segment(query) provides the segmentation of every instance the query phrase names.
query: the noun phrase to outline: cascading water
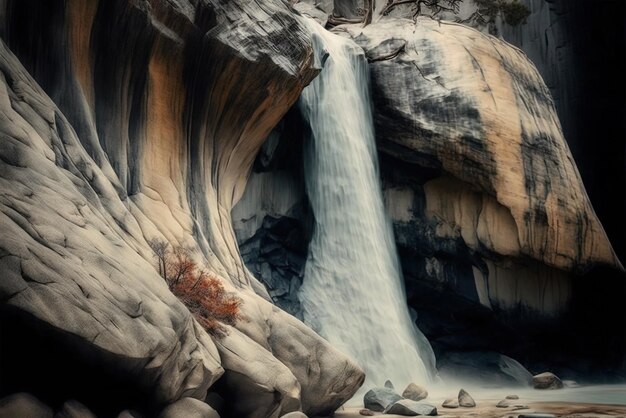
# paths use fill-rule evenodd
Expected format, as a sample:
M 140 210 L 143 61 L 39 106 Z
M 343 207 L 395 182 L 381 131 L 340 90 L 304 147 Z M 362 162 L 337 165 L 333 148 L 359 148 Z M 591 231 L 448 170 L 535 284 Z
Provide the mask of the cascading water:
M 337 348 L 350 355 L 366 370 L 367 378 L 362 390 L 381 385 L 387 378 L 398 385 L 428 382 L 434 370 L 434 355 L 428 342 L 411 320 L 406 304 L 403 283 L 390 222 L 385 214 L 379 177 L 369 90 L 368 68 L 362 50 L 352 41 L 330 33 L 313 21 L 306 21 L 314 35 L 315 53 L 324 66 L 321 74 L 303 91 L 299 104 L 303 116 L 310 126 L 311 134 L 305 145 L 305 182 L 315 219 L 315 228 L 306 264 L 304 282 L 299 295 L 304 312 L 304 320 Z

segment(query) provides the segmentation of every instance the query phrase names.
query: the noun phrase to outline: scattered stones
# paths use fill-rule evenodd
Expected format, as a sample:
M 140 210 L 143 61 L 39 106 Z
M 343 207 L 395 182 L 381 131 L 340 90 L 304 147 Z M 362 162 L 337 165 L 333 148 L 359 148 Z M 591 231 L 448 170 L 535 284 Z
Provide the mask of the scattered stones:
M 519 396 L 517 395 L 507 395 L 505 399 L 510 400 L 518 400 L 519 398 Z
M 428 398 L 428 392 L 425 388 L 414 383 L 410 383 L 403 392 L 402 395 L 404 398 L 415 401 L 419 401 Z
M 382 412 L 389 406 L 402 399 L 403 398 L 399 395 L 392 389 L 383 387 L 384 388 L 374 388 L 367 392 L 364 396 L 364 404 L 365 408 L 377 412 Z
M 474 400 L 470 394 L 463 389 L 459 390 L 458 399 L 459 406 L 464 407 L 475 407 L 476 405 L 475 401 Z
M 391 389 L 395 389 L 394 385 L 393 384 L 390 380 L 386 380 L 384 384 L 384 387 Z
M 44 404 L 31 394 L 27 393 L 15 393 L 0 400 L 0 417 L 16 417 L 49 418 L 53 418 L 53 410 Z
M 533 386 L 535 389 L 548 390 L 561 389 L 564 387 L 563 383 L 557 376 L 549 372 L 545 372 L 540 374 L 533 376 Z
M 429 404 L 421 403 L 408 399 L 403 399 L 396 402 L 387 408 L 384 412 L 386 414 L 392 414 L 406 416 L 437 416 L 437 410 L 435 406 Z
M 372 411 L 368 409 L 361 409 L 359 412 L 360 415 L 365 416 L 374 416 L 376 415 L 375 412 Z
M 509 402 L 506 400 L 501 400 L 496 406 L 496 407 L 501 408 L 508 408 L 509 406 Z
M 445 409 L 446 408 L 454 409 L 459 407 L 459 403 L 457 398 L 449 398 L 444 401 L 442 405 Z
M 207 404 L 197 399 L 187 397 L 177 401 L 164 408 L 159 417 L 160 418 L 220 418 L 217 412 Z

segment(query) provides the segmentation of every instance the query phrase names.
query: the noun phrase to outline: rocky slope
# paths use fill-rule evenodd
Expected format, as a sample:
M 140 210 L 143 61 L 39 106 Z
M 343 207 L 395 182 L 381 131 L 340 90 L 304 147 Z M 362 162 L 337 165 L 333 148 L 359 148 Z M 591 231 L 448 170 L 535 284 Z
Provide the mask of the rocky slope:
M 276 416 L 301 409 L 312 415 L 332 411 L 352 395 L 364 378 L 360 368 L 291 316 L 268 303 L 267 294 L 241 262 L 231 225 L 230 209 L 242 193 L 249 170 L 264 139 L 298 97 L 302 88 L 319 72 L 312 66 L 309 34 L 282 1 L 211 1 L 47 1 L 3 1 L 0 67 L 2 71 L 0 164 L 2 231 L 0 246 L 3 278 L 0 287 L 3 327 L 2 394 L 30 390 L 56 405 L 71 397 L 82 397 L 94 410 L 112 413 L 130 405 L 151 412 L 182 397 L 204 398 L 210 386 L 219 378 L 218 392 L 236 407 L 236 416 Z M 242 297 L 243 320 L 224 339 L 213 341 L 169 291 L 158 274 L 147 240 L 155 238 L 190 248 L 195 258 L 222 279 L 226 288 Z M 71 371 L 75 381 L 66 386 L 53 383 L 54 375 L 34 381 L 18 377 L 38 370 L 30 363 L 28 346 L 44 333 L 54 335 L 56 359 L 67 366 L 89 365 L 89 369 Z M 134 399 L 123 393 L 103 399 L 92 391 L 94 382 L 125 382 Z M 55 370 L 53 365 L 43 365 L 44 370 Z

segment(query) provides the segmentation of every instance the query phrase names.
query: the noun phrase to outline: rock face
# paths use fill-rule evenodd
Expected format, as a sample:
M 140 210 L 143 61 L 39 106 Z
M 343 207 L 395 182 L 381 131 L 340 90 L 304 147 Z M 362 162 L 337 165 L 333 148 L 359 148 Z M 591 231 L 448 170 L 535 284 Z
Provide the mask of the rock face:
M 575 2 L 564 0 L 521 0 L 532 11 L 525 25 L 514 28 L 502 24 L 498 27 L 500 36 L 524 51 L 537 67 L 552 94 L 564 133 L 595 209 L 606 230 L 617 253 L 623 260 L 626 231 L 623 214 L 626 209 L 626 198 L 623 193 L 606 193 L 602 179 L 611 177 L 614 190 L 625 190 L 626 175 L 621 174 L 625 159 L 622 143 L 611 139 L 624 137 L 625 126 L 604 122 L 622 117 L 626 105 L 621 97 L 626 83 L 620 75 L 624 73 L 626 62 L 624 58 L 623 16 L 626 11 L 626 5 L 619 0 L 608 0 L 590 7 L 584 2 Z M 611 80 L 611 88 L 604 88 L 607 80 Z M 589 31 L 581 32 L 580 27 L 587 27 Z
M 402 161 L 428 167 L 440 177 L 423 185 L 427 200 L 426 216 L 442 220 L 440 228 L 457 226 L 465 243 L 474 250 L 482 246 L 487 250 L 509 257 L 528 257 L 560 269 L 584 269 L 596 264 L 619 265 L 604 231 L 593 211 L 563 136 L 550 94 L 536 69 L 520 51 L 503 42 L 462 25 L 422 18 L 415 25 L 411 20 L 385 19 L 364 28 L 346 28 L 350 35 L 367 53 L 371 62 L 377 133 L 382 151 Z
M 240 390 L 277 390 L 268 405 L 268 417 L 301 409 L 313 415 L 331 412 L 355 392 L 363 380 L 362 370 L 297 320 L 268 303 L 268 294 L 241 262 L 230 221 L 230 210 L 241 195 L 256 154 L 264 140 L 317 72 L 312 66 L 309 34 L 282 1 L 130 2 L 119 0 L 104 2 L 54 1 L 42 6 L 36 1 L 10 1 L 2 3 L 2 43 L 0 47 L 0 186 L 3 194 L 0 200 L 0 264 L 4 278 L 0 284 L 2 319 L 9 319 L 35 334 L 42 329 L 54 331 L 60 348 L 81 354 L 81 361 L 108 372 L 112 381 L 122 376 L 145 405 L 165 405 L 184 397 L 204 398 L 209 387 L 225 372 L 224 382 L 231 382 L 235 374 L 246 383 Z M 242 312 L 246 318 L 218 347 L 170 292 L 156 271 L 147 240 L 155 238 L 190 248 L 195 259 L 204 264 L 243 299 Z M 11 353 L 13 363 L 25 362 L 17 338 Z M 71 392 L 99 377 L 82 376 Z M 94 412 L 108 407 L 92 395 Z M 7 377 L 3 391 L 11 391 L 11 379 L 20 373 Z

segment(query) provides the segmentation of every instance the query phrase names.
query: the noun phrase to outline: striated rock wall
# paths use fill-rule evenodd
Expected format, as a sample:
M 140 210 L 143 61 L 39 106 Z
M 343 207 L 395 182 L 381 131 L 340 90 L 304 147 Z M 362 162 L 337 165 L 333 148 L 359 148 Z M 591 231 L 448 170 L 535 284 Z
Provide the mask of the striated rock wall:
M 318 70 L 313 68 L 309 35 L 290 9 L 281 1 L 73 1 L 3 1 L 1 67 L 2 103 L 0 163 L 2 230 L 0 245 L 3 280 L 0 287 L 3 311 L 18 311 L 17 318 L 35 317 L 71 337 L 62 341 L 69 349 L 84 345 L 87 363 L 100 361 L 95 352 L 105 352 L 108 359 L 101 367 L 126 378 L 154 409 L 187 395 L 203 399 L 209 386 L 220 378 L 219 390 L 234 403 L 253 393 L 256 404 L 243 404 L 237 414 L 274 417 L 300 408 L 311 415 L 331 412 L 352 395 L 364 379 L 360 368 L 291 316 L 271 305 L 264 289 L 241 262 L 230 217 L 231 207 L 240 197 L 256 155 L 269 132 L 277 124 Z M 227 339 L 214 343 L 170 292 L 156 271 L 147 241 L 155 237 L 190 249 L 195 257 L 223 280 L 225 287 L 241 296 L 243 319 Z M 12 387 L 15 381 L 3 375 L 2 392 L 30 389 Z M 21 362 L 19 345 L 11 352 L 19 358 L 2 358 L 2 362 Z M 23 318 L 24 333 L 32 325 Z M 71 388 L 58 396 L 72 396 Z

